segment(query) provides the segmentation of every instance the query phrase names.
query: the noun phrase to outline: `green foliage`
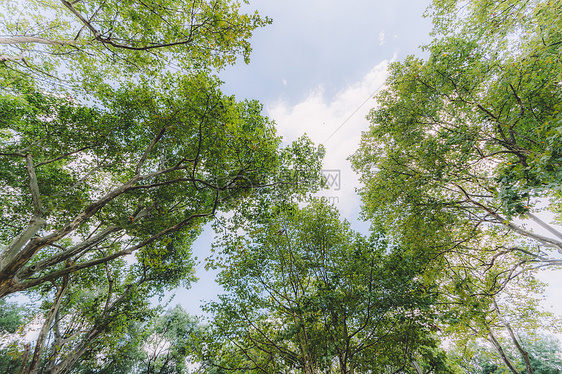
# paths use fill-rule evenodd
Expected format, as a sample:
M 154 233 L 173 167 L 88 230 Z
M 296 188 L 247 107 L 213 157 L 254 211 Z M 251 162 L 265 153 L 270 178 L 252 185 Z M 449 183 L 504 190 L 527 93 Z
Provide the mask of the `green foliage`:
M 559 131 L 561 116 L 559 83 L 562 79 L 562 63 L 559 58 L 562 38 L 560 30 L 549 25 L 560 23 L 560 4 L 550 1 L 513 1 L 502 2 L 472 1 L 464 13 L 455 7 L 456 2 L 435 2 L 435 29 L 438 36 L 424 49 L 431 55 L 426 62 L 413 56 L 391 65 L 386 89 L 377 96 L 380 106 L 368 115 L 372 125 L 352 160 L 355 167 L 361 174 L 365 187 L 361 190 L 365 215 L 387 225 L 396 239 L 403 238 L 414 245 L 446 248 L 468 240 L 492 223 L 534 240 L 541 245 L 560 249 L 560 239 L 546 240 L 514 225 L 511 221 L 513 217 L 523 217 L 532 211 L 537 198 L 551 198 L 557 202 L 561 180 Z M 423 240 L 427 232 L 434 245 Z
M 45 243 L 29 243 L 27 260 L 12 270 L 5 266 L 3 275 L 7 280 L 18 273 L 19 289 L 40 284 L 52 278 L 135 252 L 138 260 L 154 282 L 154 287 L 175 287 L 191 266 L 189 248 L 202 226 L 219 211 L 227 211 L 240 206 L 242 201 L 274 195 L 279 199 L 314 187 L 314 183 L 300 184 L 289 178 L 291 169 L 319 181 L 319 161 L 310 142 L 304 138 L 284 150 L 279 149 L 280 141 L 271 122 L 261 115 L 261 105 L 253 101 L 237 102 L 219 91 L 218 82 L 202 74 L 190 76 L 171 76 L 162 81 L 131 84 L 111 91 L 102 109 L 84 107 L 67 98 L 35 92 L 5 93 L 0 97 L 0 110 L 5 114 L 0 122 L 6 137 L 0 154 L 5 161 L 0 168 L 0 177 L 7 193 L 2 195 L 2 220 L 11 222 L 0 234 L 1 240 L 7 243 L 26 228 L 31 217 L 39 215 L 46 220 L 43 230 Z M 38 192 L 30 191 L 29 171 L 36 174 Z M 164 274 L 165 280 L 154 278 L 155 274 Z M 33 165 L 29 166 L 26 159 L 31 157 Z M 102 251 L 95 250 L 100 244 L 104 246 Z M 66 239 L 72 231 L 72 240 Z
M 276 201 L 292 201 L 319 187 L 321 158 L 313 144 L 304 137 L 283 149 L 272 122 L 262 115 L 262 106 L 256 101 L 239 102 L 220 93 L 220 83 L 208 73 L 234 63 L 240 55 L 248 63 L 252 31 L 271 22 L 257 13 L 244 14 L 238 1 L 221 0 L 173 1 L 28 1 L 23 4 L 0 0 L 0 208 L 0 297 L 25 290 L 37 297 L 41 304 L 43 326 L 26 362 L 27 372 L 67 372 L 77 368 L 102 372 L 184 372 L 190 345 L 195 323 L 178 309 L 152 325 L 149 335 L 140 330 L 156 312 L 148 303 L 149 298 L 182 285 L 188 287 L 195 278 L 191 246 L 204 224 L 227 212 L 244 218 Z M 142 339 L 163 338 L 167 347 L 163 357 L 148 358 Z M 17 361 L 23 357 L 20 343 L 9 347 Z M 121 350 L 135 352 L 133 356 L 120 355 Z M 10 330 L 16 321 L 5 321 Z
M 276 200 L 293 200 L 316 188 L 320 179 L 320 160 L 312 143 L 304 137 L 282 150 L 272 122 L 261 114 L 262 106 L 254 101 L 237 102 L 221 93 L 217 79 L 198 73 L 189 76 L 169 75 L 161 79 L 147 79 L 113 88 L 106 85 L 102 108 L 81 105 L 67 96 L 44 93 L 25 86 L 3 90 L 0 99 L 2 145 L 0 175 L 4 189 L 0 219 L 5 224 L 0 233 L 0 241 L 7 244 L 0 258 L 0 294 L 5 295 L 23 290 L 38 292 L 44 299 L 45 316 L 54 316 L 44 327 L 51 338 L 37 343 L 35 350 L 44 345 L 45 355 L 37 367 L 67 370 L 80 360 L 88 362 L 117 348 L 132 324 L 145 321 L 153 312 L 148 303 L 148 298 L 194 281 L 194 260 L 191 255 L 191 246 L 203 226 L 221 212 L 251 213 L 248 207 L 264 207 Z M 27 242 L 14 240 L 19 234 L 34 231 L 35 237 Z M 60 306 L 49 301 L 61 289 L 65 289 Z
M 424 274 L 426 281 L 437 283 L 443 296 L 444 322 L 462 334 L 486 334 L 494 316 L 492 297 L 506 293 L 515 300 L 535 291 L 534 272 L 536 268 L 560 265 L 561 261 L 552 257 L 551 249 L 562 251 L 561 237 L 549 238 L 526 229 L 513 220 L 517 218 L 539 220 L 534 214 L 541 210 L 536 205 L 539 198 L 550 199 L 552 212 L 559 201 L 561 143 L 558 139 L 561 100 L 559 83 L 562 79 L 562 63 L 559 58 L 562 38 L 561 30 L 546 25 L 560 22 L 560 4 L 555 2 L 507 0 L 502 2 L 476 1 L 466 4 L 453 1 L 434 1 L 435 40 L 423 48 L 430 54 L 427 60 L 411 57 L 391 65 L 386 89 L 377 96 L 379 106 L 370 112 L 371 126 L 351 160 L 364 185 L 361 191 L 364 216 L 372 220 L 373 227 L 383 227 L 404 250 L 432 261 Z M 519 309 L 512 311 L 528 317 L 529 325 L 540 323 L 542 317 L 535 303 L 514 303 Z M 521 324 L 527 318 L 516 318 Z
M 559 341 L 554 336 L 536 335 L 527 335 L 521 340 L 529 354 L 534 373 L 541 374 L 556 374 L 562 372 L 562 360 L 560 357 L 561 349 Z M 485 345 L 477 344 L 473 344 L 463 347 L 457 347 L 451 351 L 451 357 L 459 363 L 464 373 L 471 374 L 498 374 L 508 372 L 508 370 L 498 357 L 496 352 Z M 523 371 L 525 365 L 515 351 L 507 351 L 515 362 L 516 366 Z
M 94 89 L 99 82 L 108 80 L 126 82 L 128 77 L 146 74 L 159 74 L 163 71 L 172 68 L 183 69 L 220 68 L 233 63 L 239 55 L 248 63 L 250 50 L 249 40 L 254 30 L 271 22 L 267 17 L 260 17 L 258 13 L 246 14 L 240 11 L 239 1 L 217 0 L 177 1 L 163 0 L 146 2 L 140 1 L 103 1 L 93 0 L 74 2 L 29 0 L 19 4 L 8 1 L 0 1 L 0 32 L 3 36 L 0 45 L 0 62 L 14 69 L 46 78 L 50 75 L 60 75 L 79 85 L 89 83 L 89 90 Z
M 24 326 L 29 321 L 32 310 L 29 305 L 23 306 L 15 302 L 9 302 L 5 300 L 0 300 L 0 373 L 8 373 L 17 372 L 21 364 L 22 357 L 24 353 L 23 348 L 17 343 L 17 338 Z
M 544 325 L 550 317 L 540 311 L 535 295 L 541 287 L 535 278 L 536 268 L 560 266 L 561 262 L 552 251 L 562 252 L 562 235 L 535 215 L 545 208 L 559 214 L 562 151 L 560 139 L 561 112 L 562 50 L 562 10 L 560 2 L 541 0 L 472 1 L 436 0 L 428 13 L 434 20 L 433 41 L 422 48 L 430 55 L 426 60 L 411 56 L 402 61 L 391 64 L 385 90 L 377 95 L 378 106 L 368 115 L 371 125 L 358 150 L 351 158 L 354 168 L 361 174 L 364 217 L 372 220 L 374 228 L 383 228 L 398 246 L 411 255 L 427 259 L 429 264 L 423 276 L 426 282 L 439 285 L 441 322 L 445 332 L 467 341 L 479 337 L 485 338 L 495 331 L 506 331 L 506 321 L 511 321 L 516 331 L 530 331 Z M 537 234 L 519 223 L 517 219 L 534 221 L 549 229 L 552 237 Z M 503 322 L 496 299 L 506 315 Z
M 82 360 L 74 370 L 75 373 L 86 374 L 106 374 L 123 373 L 146 374 L 153 373 L 178 374 L 187 373 L 188 369 L 186 363 L 191 360 L 202 333 L 203 327 L 196 318 L 190 316 L 180 306 L 176 307 L 156 316 L 145 322 L 138 322 L 129 324 L 126 333 L 119 338 L 117 345 L 111 348 L 104 347 L 102 360 L 99 354 L 88 359 Z
M 369 240 L 352 231 L 347 222 L 340 222 L 337 211 L 324 202 L 313 200 L 305 209 L 298 209 L 296 205 L 283 204 L 246 222 L 234 221 L 220 232 L 219 250 L 214 257 L 214 264 L 222 269 L 218 280 L 227 293 L 220 296 L 220 301 L 211 303 L 206 307 L 215 315 L 208 336 L 209 344 L 204 356 L 207 366 L 235 372 L 277 372 L 291 370 L 307 373 L 332 370 L 343 373 L 374 370 L 378 372 L 410 366 L 424 351 L 429 367 L 437 361 L 438 351 L 432 331 L 434 292 L 417 280 L 422 265 L 415 258 L 404 255 L 387 244 L 381 236 L 374 236 Z M 445 369 L 436 372 L 450 372 Z
M 17 373 L 18 369 L 20 368 L 23 355 L 23 353 L 16 343 L 12 343 L 7 346 L 0 348 L 0 373 Z
M 0 300 L 0 333 L 15 333 L 20 326 L 25 322 L 26 312 L 25 308 L 15 303 L 11 303 L 4 300 Z

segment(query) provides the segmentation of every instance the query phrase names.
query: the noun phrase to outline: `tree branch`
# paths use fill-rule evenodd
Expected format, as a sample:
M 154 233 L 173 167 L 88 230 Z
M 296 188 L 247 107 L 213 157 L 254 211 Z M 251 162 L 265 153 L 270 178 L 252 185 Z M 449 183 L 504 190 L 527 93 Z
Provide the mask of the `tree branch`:
M 45 340 L 50 329 L 52 323 L 55 316 L 58 312 L 62 299 L 62 298 L 68 287 L 68 277 L 63 277 L 63 282 L 61 286 L 57 291 L 54 302 L 50 309 L 44 322 L 41 330 L 37 339 L 33 357 L 31 363 L 25 374 L 33 374 L 37 373 L 41 357 L 45 344 Z
M 186 226 L 193 219 L 211 216 L 215 214 L 216 204 L 213 211 L 208 213 L 194 214 L 185 219 L 173 226 L 163 230 L 133 247 L 119 251 L 105 257 L 88 261 L 78 264 L 47 274 L 44 276 L 19 283 L 12 284 L 10 288 L 0 293 L 0 297 L 5 296 L 11 293 L 27 289 L 61 277 L 70 274 L 79 270 L 106 263 L 114 259 L 128 255 L 168 234 L 175 232 Z
M 75 41 L 61 40 L 53 40 L 36 37 L 28 36 L 15 36 L 11 37 L 0 37 L 0 44 L 10 44 L 8 45 L 16 44 L 20 44 L 33 43 L 51 45 L 74 45 L 79 43 Z M 7 59 L 12 60 L 24 60 L 23 54 L 14 58 L 8 58 L 10 57 L 4 55 L 0 56 L 0 58 L 8 57 Z M 1 58 L 0 61 L 4 61 Z
M 162 127 L 162 128 L 157 135 L 156 135 L 147 148 L 138 163 L 135 170 L 135 175 L 140 175 L 141 169 L 149 155 L 149 154 L 152 150 L 158 141 L 160 140 L 164 133 L 166 129 L 166 127 Z
M 0 62 L 9 61 L 15 61 L 24 60 L 24 56 L 22 52 L 21 54 L 20 54 L 16 56 L 0 55 Z
M 110 225 L 96 236 L 84 241 L 73 247 L 67 249 L 63 252 L 31 265 L 21 270 L 16 274 L 17 278 L 23 280 L 28 278 L 34 274 L 56 264 L 61 263 L 81 252 L 87 250 L 91 247 L 96 245 L 111 234 L 122 230 L 122 228 L 116 225 Z
M 41 217 L 33 217 L 29 224 L 27 228 L 12 241 L 5 249 L 0 257 L 0 277 L 1 277 L 5 269 L 12 261 L 19 251 L 43 226 L 47 222 Z
M 28 153 L 25 157 L 26 161 L 26 165 L 29 178 L 29 185 L 33 204 L 34 208 L 34 215 L 38 217 L 42 217 L 43 213 L 43 209 L 40 200 L 40 193 L 34 164 L 33 163 L 33 159 L 32 155 Z
M 533 369 L 531 365 L 528 353 L 523 349 L 515 335 L 515 334 L 510 325 L 504 318 L 502 314 L 496 301 L 495 297 L 493 297 L 492 300 L 495 308 L 500 319 L 507 329 L 510 336 L 514 344 L 519 352 L 523 358 L 526 366 L 526 370 L 528 374 L 533 374 Z
M 65 0 L 60 0 L 62 4 L 66 7 L 90 30 L 96 39 L 98 39 L 101 35 L 99 31 L 94 28 L 88 20 L 84 17 L 82 15 L 71 3 Z
M 519 227 L 508 220 L 490 208 L 483 204 L 471 199 L 470 195 L 460 186 L 456 184 L 456 187 L 460 189 L 465 196 L 467 201 L 479 207 L 485 211 L 491 216 L 497 220 L 497 222 L 509 228 L 513 231 L 518 234 L 535 240 L 539 242 L 548 247 L 556 248 L 562 254 L 562 242 L 548 237 L 525 230 Z
M 535 222 L 548 231 L 559 238 L 562 239 L 562 233 L 561 233 L 550 225 L 541 220 L 536 216 L 529 212 L 525 214 Z

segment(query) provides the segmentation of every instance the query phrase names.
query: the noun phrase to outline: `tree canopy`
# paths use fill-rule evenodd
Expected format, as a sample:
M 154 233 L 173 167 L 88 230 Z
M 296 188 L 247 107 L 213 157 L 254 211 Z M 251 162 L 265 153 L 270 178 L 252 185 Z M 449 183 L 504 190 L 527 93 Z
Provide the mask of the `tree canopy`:
M 261 103 L 224 95 L 214 72 L 241 58 L 248 62 L 252 31 L 271 22 L 269 18 L 243 12 L 243 3 L 226 0 L 168 1 L 28 1 L 24 4 L 0 0 L 0 370 L 20 373 L 187 373 L 189 360 L 197 360 L 196 373 L 447 373 L 470 372 L 554 373 L 560 370 L 554 342 L 532 333 L 560 322 L 538 306 L 542 284 L 536 278 L 538 269 L 562 266 L 562 234 L 543 217 L 546 210 L 560 223 L 562 164 L 562 5 L 552 0 L 434 0 L 428 14 L 434 21 L 433 41 L 424 47 L 427 58 L 410 57 L 390 65 L 386 88 L 377 95 L 377 105 L 368 116 L 371 126 L 351 160 L 362 181 L 363 216 L 373 224 L 370 237 L 354 232 L 333 207 L 308 195 L 323 185 L 320 170 L 324 151 L 305 136 L 283 147 L 273 121 L 264 116 Z M 178 307 L 166 311 L 153 300 L 180 286 L 190 287 L 197 263 L 190 250 L 204 226 L 212 222 L 218 237 L 205 264 L 218 270 L 224 294 L 204 308 L 212 315 L 207 326 Z M 28 295 L 35 306 L 29 310 L 5 300 L 8 295 Z M 36 328 L 34 343 L 12 335 Z M 524 224 L 529 220 L 548 232 L 538 233 Z
M 485 244 L 500 251 L 520 251 L 519 255 L 540 266 L 560 266 L 560 260 L 552 259 L 548 251 L 562 252 L 562 234 L 536 216 L 545 206 L 556 214 L 560 196 L 560 96 L 559 83 L 562 76 L 560 26 L 560 4 L 547 1 L 513 1 L 497 3 L 485 1 L 471 2 L 460 8 L 460 3 L 436 1 L 434 6 L 435 40 L 424 48 L 430 55 L 426 61 L 413 57 L 391 64 L 386 89 L 377 96 L 379 106 L 371 111 L 369 118 L 372 124 L 352 160 L 364 183 L 362 190 L 365 216 L 390 228 L 394 238 L 424 251 L 430 249 L 437 253 L 461 247 L 478 247 L 482 237 L 511 235 L 512 241 Z M 516 218 L 533 220 L 548 230 L 549 236 L 536 233 L 518 223 Z
M 270 373 L 291 370 L 304 373 L 335 372 L 339 373 L 413 371 L 413 365 L 447 366 L 440 358 L 433 334 L 435 319 L 432 310 L 435 294 L 417 280 L 421 266 L 414 258 L 402 256 L 379 236 L 367 239 L 351 230 L 348 223 L 340 221 L 334 208 L 321 201 L 313 201 L 305 208 L 299 209 L 294 205 L 280 205 L 263 217 L 254 219 L 239 227 L 239 221 L 221 233 L 220 250 L 213 260 L 222 269 L 218 280 L 227 293 L 220 296 L 220 301 L 208 304 L 208 308 L 214 315 L 210 332 L 212 344 L 207 348 L 206 360 L 209 366 L 233 372 L 251 372 Z
M 448 326 L 463 326 L 465 336 L 487 334 L 492 341 L 495 328 L 510 336 L 510 322 L 519 321 L 521 327 L 533 319 L 526 305 L 514 303 L 511 317 L 501 320 L 502 301 L 513 300 L 537 289 L 535 270 L 546 267 L 555 268 L 562 264 L 562 234 L 544 218 L 543 211 L 553 212 L 555 222 L 559 223 L 561 142 L 560 83 L 562 76 L 561 48 L 562 44 L 562 9 L 559 1 L 500 1 L 434 1 L 428 13 L 434 21 L 433 41 L 422 48 L 429 56 L 424 59 L 412 56 L 390 65 L 386 88 L 377 95 L 377 105 L 368 116 L 372 126 L 363 135 L 360 147 L 351 158 L 354 168 L 361 174 L 364 217 L 370 219 L 375 230 L 382 228 L 406 251 L 427 259 L 429 265 L 424 275 L 429 283 L 438 283 L 444 308 L 441 312 Z M 544 230 L 545 234 L 530 229 L 524 222 L 532 222 Z M 539 317 L 538 306 L 529 300 L 531 308 Z M 529 356 L 524 349 L 519 349 L 521 357 Z M 508 339 L 516 346 L 518 338 Z
M 1 234 L 6 246 L 1 257 L 0 280 L 2 295 L 22 290 L 134 253 L 146 270 L 164 274 L 169 281 L 175 268 L 180 265 L 201 226 L 219 211 L 229 210 L 254 191 L 271 189 L 293 181 L 280 179 L 288 168 L 298 169 L 311 180 L 318 174 L 319 161 L 311 144 L 304 140 L 297 146 L 279 150 L 279 140 L 270 121 L 261 115 L 261 106 L 256 102 L 236 102 L 220 93 L 217 82 L 204 75 L 192 75 L 165 80 L 160 88 L 144 83 L 116 89 L 104 109 L 84 107 L 68 99 L 38 92 L 13 93 L 4 91 L 0 103 L 3 146 L 0 155 L 5 160 L 0 171 L 4 186 L 2 218 L 6 228 Z
M 220 68 L 233 63 L 239 55 L 247 62 L 251 51 L 249 40 L 254 30 L 271 22 L 267 17 L 242 13 L 239 1 L 219 0 L 173 1 L 166 0 L 150 1 L 72 1 L 60 0 L 15 2 L 4 0 L 0 4 L 0 60 L 13 69 L 45 78 L 50 75 L 72 79 L 74 83 L 88 81 L 95 84 L 100 81 L 124 81 L 123 77 L 141 74 L 157 74 L 175 67 L 184 70 L 213 67 Z

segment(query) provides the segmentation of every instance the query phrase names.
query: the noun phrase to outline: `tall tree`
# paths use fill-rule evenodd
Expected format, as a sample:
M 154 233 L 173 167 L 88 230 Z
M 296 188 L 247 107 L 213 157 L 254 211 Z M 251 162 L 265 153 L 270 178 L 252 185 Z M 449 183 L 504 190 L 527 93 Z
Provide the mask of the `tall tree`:
M 507 247 L 526 254 L 530 260 L 546 265 L 560 265 L 560 260 L 551 260 L 543 250 L 562 251 L 562 234 L 535 215 L 544 207 L 538 204 L 539 199 L 555 212 L 559 200 L 560 172 L 560 125 L 561 115 L 559 82 L 562 75 L 560 52 L 562 47 L 561 4 L 551 1 L 529 1 L 510 0 L 502 2 L 476 1 L 468 3 L 462 12 L 458 10 L 456 1 L 444 2 L 436 1 L 434 14 L 436 39 L 424 48 L 430 55 L 427 61 L 414 57 L 392 64 L 386 90 L 377 95 L 380 106 L 369 114 L 372 124 L 353 160 L 354 167 L 361 173 L 365 186 L 361 191 L 365 205 L 364 214 L 388 225 L 396 238 L 402 237 L 426 247 L 425 233 L 438 233 L 441 248 L 467 243 L 481 231 L 495 225 L 535 244 L 530 252 L 516 245 Z M 551 236 L 540 235 L 518 224 L 516 218 L 534 220 L 551 232 Z
M 361 145 L 351 159 L 365 186 L 361 190 L 364 216 L 372 220 L 374 227 L 383 227 L 400 246 L 431 261 L 423 277 L 439 285 L 454 326 L 475 329 L 465 332 L 494 340 L 498 329 L 509 332 L 509 319 L 501 320 L 501 306 L 495 305 L 495 300 L 507 300 L 514 288 L 521 293 L 532 281 L 536 268 L 561 266 L 562 235 L 555 226 L 541 219 L 540 211 L 549 210 L 559 223 L 561 142 L 560 133 L 561 113 L 559 85 L 562 77 L 562 32 L 562 4 L 552 1 L 433 1 L 434 40 L 424 48 L 430 57 L 423 59 L 412 56 L 391 65 L 386 89 L 377 96 L 379 106 L 370 112 L 371 128 L 363 136 Z M 535 222 L 549 233 L 543 235 L 530 229 L 520 222 Z M 527 316 L 526 307 L 518 304 L 514 315 Z M 518 354 L 524 359 L 527 354 L 522 346 Z M 511 338 L 514 347 L 518 346 L 518 339 Z M 495 349 L 504 350 L 498 342 Z M 531 372 L 528 361 L 525 370 Z
M 129 324 L 126 332 L 121 337 L 114 348 L 104 347 L 102 355 L 92 355 L 86 360 L 81 360 L 80 365 L 75 368 L 74 372 L 84 374 L 126 373 L 145 374 L 155 373 L 166 374 L 180 374 L 192 372 L 188 367 L 188 362 L 193 362 L 196 345 L 199 341 L 204 327 L 197 319 L 191 316 L 179 306 L 177 306 L 155 316 L 146 322 Z
M 45 300 L 43 325 L 39 336 L 22 367 L 28 372 L 66 373 L 81 360 L 115 344 L 131 323 L 149 317 L 148 297 L 191 281 L 193 269 L 190 248 L 202 227 L 219 213 L 241 209 L 252 200 L 259 200 L 263 206 L 273 199 L 288 199 L 314 188 L 319 178 L 320 160 L 312 143 L 304 138 L 283 149 L 272 122 L 261 115 L 261 106 L 255 101 L 238 102 L 220 93 L 218 81 L 202 73 L 187 76 L 170 76 L 161 80 L 146 80 L 110 90 L 101 108 L 86 107 L 67 97 L 39 92 L 30 84 L 3 90 L 0 99 L 0 110 L 4 115 L 0 121 L 2 141 L 0 175 L 3 187 L 1 215 L 0 296 L 22 291 L 39 292 Z
M 282 205 L 242 226 L 230 226 L 221 233 L 222 250 L 213 259 L 222 269 L 218 280 L 227 293 L 220 296 L 220 301 L 209 304 L 208 309 L 214 316 L 209 334 L 211 343 L 207 348 L 206 362 L 210 366 L 231 372 L 256 372 L 265 373 L 296 372 L 309 373 L 332 372 L 345 373 L 374 371 L 378 372 L 415 371 L 414 366 L 426 363 L 426 370 L 446 363 L 439 361 L 432 330 L 434 293 L 416 280 L 421 266 L 415 259 L 397 253 L 379 236 L 368 240 L 351 230 L 348 223 L 341 222 L 335 209 L 318 200 L 301 210 L 293 205 Z
M 556 374 L 562 372 L 562 360 L 560 356 L 561 349 L 559 341 L 554 336 L 532 334 L 524 336 L 522 340 L 526 348 L 530 353 L 530 358 L 533 368 L 535 374 Z M 496 353 L 487 346 L 480 344 L 472 344 L 467 346 L 455 347 L 451 354 L 455 359 L 459 361 L 464 372 L 471 374 L 495 374 L 504 373 L 507 368 L 501 361 Z M 516 367 L 521 369 L 525 367 L 525 363 L 516 359 L 518 353 L 508 351 L 508 355 L 514 358 Z
M 106 101 L 104 110 L 83 107 L 68 99 L 35 92 L 14 93 L 5 91 L 0 99 L 2 138 L 0 175 L 5 193 L 1 196 L 3 229 L 0 238 L 6 245 L 0 258 L 0 297 L 64 277 L 77 271 L 135 253 L 138 259 L 162 273 L 167 271 L 166 257 L 187 249 L 201 226 L 218 212 L 232 209 L 245 198 L 262 196 L 275 189 L 277 194 L 289 190 L 282 185 L 291 185 L 301 191 L 309 187 L 281 179 L 286 171 L 298 169 L 307 180 L 314 180 L 319 172 L 319 160 L 310 142 L 301 140 L 285 149 L 278 149 L 280 141 L 271 122 L 260 114 L 261 106 L 255 102 L 238 103 L 220 93 L 217 82 L 202 74 L 165 80 L 160 87 L 146 83 L 116 89 L 111 100 Z
M 267 24 L 271 21 L 256 14 L 246 14 L 240 11 L 240 2 L 227 0 L 205 0 L 187 1 L 183 0 L 115 1 L 83 0 L 78 1 L 56 0 L 43 1 L 29 0 L 19 2 L 3 0 L 0 5 L 0 62 L 13 69 L 41 75 L 44 79 L 47 74 L 93 82 L 110 78 L 114 81 L 140 73 L 157 73 L 175 67 L 182 69 L 209 67 L 219 68 L 234 62 L 239 55 L 248 62 L 250 50 L 249 39 L 256 28 Z
M 352 161 L 364 184 L 361 190 L 365 215 L 387 228 L 395 240 L 421 253 L 431 253 L 436 257 L 449 251 L 477 249 L 496 251 L 499 257 L 508 252 L 535 267 L 560 266 L 562 260 L 556 258 L 556 252 L 562 252 L 562 233 L 537 215 L 545 208 L 557 214 L 560 200 L 560 127 L 561 115 L 559 83 L 562 77 L 562 61 L 561 4 L 555 1 L 501 1 L 475 1 L 464 4 L 454 1 L 435 1 L 433 13 L 436 39 L 424 48 L 430 55 L 427 60 L 411 57 L 391 65 L 387 88 L 377 96 L 380 106 L 371 111 L 369 118 L 372 123 Z M 521 224 L 518 219 L 533 221 L 549 231 L 548 235 L 539 234 Z

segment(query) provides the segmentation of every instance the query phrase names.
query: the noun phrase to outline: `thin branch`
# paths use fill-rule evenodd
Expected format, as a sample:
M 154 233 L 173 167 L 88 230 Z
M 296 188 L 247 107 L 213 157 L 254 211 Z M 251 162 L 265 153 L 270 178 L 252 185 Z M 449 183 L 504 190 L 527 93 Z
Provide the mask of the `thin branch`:
M 40 193 L 36 174 L 32 155 L 28 153 L 25 158 L 26 162 L 27 170 L 29 178 L 29 185 L 33 204 L 34 208 L 34 215 L 38 217 L 42 217 L 43 209 L 40 200 Z
M 68 277 L 63 277 L 63 282 L 61 286 L 57 291 L 54 302 L 50 309 L 37 339 L 33 357 L 30 365 L 25 374 L 34 374 L 37 372 L 40 361 L 43 351 L 47 334 L 51 327 L 52 322 L 54 318 L 58 312 L 62 298 L 68 287 Z
M 9 61 L 14 61 L 23 60 L 24 58 L 24 54 L 22 53 L 16 56 L 0 55 L 0 62 Z
M 75 41 L 61 40 L 54 40 L 46 39 L 38 37 L 26 36 L 14 36 L 9 38 L 0 37 L 0 44 L 10 44 L 8 45 L 16 44 L 20 44 L 33 43 L 51 45 L 70 45 L 79 44 Z M 24 60 L 23 54 L 14 58 L 7 58 L 13 60 Z M 1 58 L 5 57 L 4 55 L 0 57 Z
M 22 280 L 26 279 L 38 272 L 65 261 L 73 256 L 78 254 L 83 251 L 86 251 L 93 246 L 95 246 L 111 234 L 122 230 L 122 228 L 116 225 L 110 225 L 97 235 L 80 243 L 73 247 L 67 249 L 63 252 L 50 257 L 37 263 L 31 265 L 23 269 L 17 273 L 17 277 Z
M 43 165 L 58 161 L 58 160 L 63 159 L 67 157 L 80 152 L 84 150 L 92 148 L 94 146 L 86 146 L 71 152 L 69 152 L 53 159 L 41 162 L 35 165 L 35 169 L 36 168 Z
M 508 220 L 490 208 L 472 199 L 468 193 L 460 186 L 455 184 L 456 187 L 461 190 L 466 197 L 467 201 L 481 208 L 485 211 L 491 216 L 496 219 L 497 223 L 499 223 L 509 228 L 516 233 L 523 236 L 528 237 L 537 241 L 541 243 L 546 246 L 556 248 L 562 254 L 562 242 L 548 237 L 525 230 L 519 227 Z
M 65 0 L 61 0 L 62 4 L 70 10 L 75 16 L 79 18 L 82 23 L 91 31 L 96 39 L 98 39 L 101 35 L 99 31 L 95 29 L 87 19 L 75 8 L 74 8 L 73 4 Z
M 162 128 L 157 135 L 156 135 L 147 148 L 138 163 L 135 170 L 135 175 L 140 175 L 141 169 L 144 164 L 146 161 L 150 153 L 156 144 L 162 137 L 165 133 L 166 127 L 162 127 Z

